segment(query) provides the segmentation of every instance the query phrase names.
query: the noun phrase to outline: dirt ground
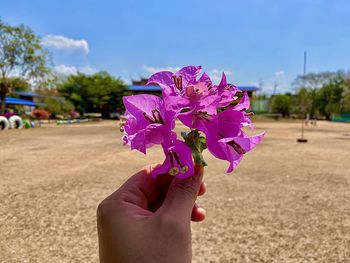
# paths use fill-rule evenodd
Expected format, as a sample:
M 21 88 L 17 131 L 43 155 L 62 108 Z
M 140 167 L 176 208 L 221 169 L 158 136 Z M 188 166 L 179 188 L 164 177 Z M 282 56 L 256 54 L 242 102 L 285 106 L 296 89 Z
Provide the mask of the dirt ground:
M 206 222 L 193 224 L 193 242 L 194 262 L 350 262 L 350 124 L 319 122 L 318 126 L 306 129 L 307 144 L 298 144 L 295 139 L 299 137 L 299 122 L 257 122 L 256 132 L 268 131 L 264 141 L 253 151 L 246 155 L 238 169 L 231 175 L 224 174 L 228 164 L 205 154 L 209 165 L 205 171 L 205 180 L 208 186 L 207 193 L 198 201 L 207 211 Z M 147 164 L 163 160 L 161 148 L 152 149 L 146 157 L 123 146 L 116 122 L 103 121 L 99 123 L 77 124 L 66 126 L 49 125 L 45 127 L 27 130 L 11 130 L 0 132 L 0 262 L 98 262 L 98 253 L 95 216 L 97 204 L 122 184 L 131 174 Z

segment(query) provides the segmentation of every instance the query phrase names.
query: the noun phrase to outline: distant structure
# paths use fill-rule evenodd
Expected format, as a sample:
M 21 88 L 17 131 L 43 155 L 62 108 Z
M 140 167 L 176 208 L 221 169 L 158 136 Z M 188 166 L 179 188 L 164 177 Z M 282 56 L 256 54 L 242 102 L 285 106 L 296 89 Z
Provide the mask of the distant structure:
M 138 80 L 132 80 L 132 85 L 139 86 L 146 86 L 147 82 L 148 82 L 148 78 L 145 78 L 141 77 L 141 79 L 137 81 Z
M 148 79 L 146 78 L 142 78 L 138 81 L 132 80 L 132 85 L 128 86 L 128 90 L 132 92 L 132 94 L 148 94 L 161 95 L 161 88 L 157 85 L 146 85 L 148 81 Z M 253 93 L 254 92 L 258 90 L 259 90 L 259 88 L 255 86 L 237 86 L 237 88 L 248 93 L 249 97 L 252 97 Z
M 6 97 L 5 100 L 6 105 L 10 108 L 18 106 L 22 106 L 25 113 L 27 114 L 31 114 L 32 110 L 36 107 L 42 107 L 46 105 L 43 102 L 45 98 L 52 98 L 60 101 L 64 100 L 62 97 L 48 96 L 41 95 L 37 93 L 29 92 L 19 92 L 14 91 L 16 92 L 12 92 L 12 96 L 16 96 L 14 97 Z
M 30 113 L 34 108 L 39 106 L 43 106 L 46 105 L 37 100 L 40 96 L 41 95 L 29 92 L 13 92 L 12 94 L 16 96 L 17 97 L 6 97 L 5 100 L 7 107 L 19 106 L 23 106 L 23 108 L 26 113 Z

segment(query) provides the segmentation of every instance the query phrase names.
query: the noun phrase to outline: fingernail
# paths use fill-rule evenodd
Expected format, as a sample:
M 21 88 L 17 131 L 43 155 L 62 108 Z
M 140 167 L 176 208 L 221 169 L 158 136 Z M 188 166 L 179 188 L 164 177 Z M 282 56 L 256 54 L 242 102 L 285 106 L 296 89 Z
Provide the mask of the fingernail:
M 206 215 L 206 210 L 201 207 L 198 207 L 197 209 L 199 213 L 204 214 L 202 215 Z

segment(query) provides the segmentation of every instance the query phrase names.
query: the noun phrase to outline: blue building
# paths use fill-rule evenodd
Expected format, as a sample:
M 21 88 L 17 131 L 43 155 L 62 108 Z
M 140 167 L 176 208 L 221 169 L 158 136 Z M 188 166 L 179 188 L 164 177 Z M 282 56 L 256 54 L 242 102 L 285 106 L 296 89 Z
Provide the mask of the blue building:
M 24 113 L 29 114 L 31 114 L 32 110 L 36 107 L 45 106 L 45 105 L 46 104 L 42 103 L 43 99 L 47 96 L 43 96 L 39 94 L 31 92 L 13 92 L 11 97 L 6 97 L 5 100 L 6 105 L 8 108 L 12 108 L 18 106 L 22 106 L 21 109 L 23 109 Z

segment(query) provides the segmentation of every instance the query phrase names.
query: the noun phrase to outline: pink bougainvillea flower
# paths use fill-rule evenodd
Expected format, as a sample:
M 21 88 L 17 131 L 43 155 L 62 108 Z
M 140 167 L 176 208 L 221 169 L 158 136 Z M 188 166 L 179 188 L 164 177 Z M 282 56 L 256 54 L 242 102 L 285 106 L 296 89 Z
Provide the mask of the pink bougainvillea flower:
M 223 72 L 220 84 L 214 85 L 208 75 L 204 73 L 200 76 L 201 66 L 188 66 L 174 73 L 167 71 L 158 72 L 149 78 L 148 84 L 158 84 L 162 90 L 162 98 L 151 95 L 139 95 L 124 97 L 123 99 L 126 110 L 127 121 L 124 126 L 124 143 L 146 154 L 146 149 L 156 144 L 161 144 L 165 155 L 165 160 L 163 164 L 154 169 L 152 176 L 156 177 L 160 174 L 168 173 L 179 178 L 186 178 L 192 176 L 194 168 L 193 161 L 197 164 L 206 165 L 201 152 L 207 148 L 216 158 L 229 161 L 228 173 L 233 171 L 242 159 L 245 153 L 251 150 L 262 140 L 264 133 L 253 136 L 246 135 L 242 129 L 247 126 L 253 129 L 250 117 L 253 113 L 246 113 L 250 106 L 249 97 L 247 93 L 240 90 L 234 85 L 227 83 L 226 76 Z M 179 141 L 173 131 L 177 117 L 185 125 L 192 130 L 188 133 L 181 133 L 186 142 Z
M 229 173 L 235 169 L 242 159 L 244 154 L 251 150 L 263 139 L 264 133 L 254 136 L 249 137 L 242 132 L 238 136 L 225 138 L 219 140 L 216 145 L 209 142 L 208 147 L 209 151 L 218 158 L 223 160 L 227 160 L 230 164 L 226 172 Z M 217 154 L 221 151 L 220 155 Z M 214 148 L 216 153 L 214 154 Z M 220 150 L 217 148 L 220 147 Z
M 187 86 L 188 82 L 196 78 L 200 73 L 202 66 L 188 66 L 179 70 L 175 74 L 169 71 L 163 71 L 153 74 L 149 79 L 147 85 L 155 84 L 159 85 L 162 89 L 163 98 L 172 95 L 178 95 L 180 90 L 183 86 Z
M 218 107 L 225 107 L 231 104 L 232 102 L 238 98 L 236 95 L 237 92 L 241 92 L 237 87 L 231 84 L 227 83 L 227 79 L 225 74 L 223 73 L 222 72 L 222 77 L 220 82 L 219 85 L 215 85 L 213 89 L 217 92 L 221 99 L 220 100 L 218 104 Z
M 207 123 L 211 121 L 211 116 L 216 115 L 216 111 L 215 113 L 209 112 L 211 113 L 200 111 L 192 111 L 194 110 L 186 112 L 179 114 L 178 118 L 187 126 L 192 129 L 197 129 L 205 133 L 207 127 Z M 238 114 L 241 116 L 244 116 L 242 123 L 243 126 L 249 126 L 253 130 L 253 125 L 251 122 L 249 116 L 253 114 L 243 112 L 250 108 L 250 103 L 248 93 L 244 92 L 241 99 L 240 99 L 239 103 L 231 107 L 232 110 L 238 111 L 242 111 L 242 114 Z M 227 105 L 228 103 L 222 101 L 216 104 L 217 106 L 222 105 Z M 231 104 L 233 99 L 237 99 L 237 97 L 231 97 L 230 101 Z
M 212 118 L 207 124 L 207 128 L 205 131 L 208 150 L 216 157 L 223 160 L 227 160 L 230 164 L 230 165 L 226 172 L 232 172 L 241 160 L 244 154 L 251 150 L 262 140 L 264 133 L 250 137 L 244 134 L 242 130 L 243 127 L 250 124 L 250 120 L 246 116 L 244 112 L 229 109 L 222 112 Z
M 190 66 L 183 68 L 174 74 L 167 71 L 160 72 L 152 75 L 148 82 L 151 84 L 157 84 L 161 86 L 166 108 L 173 111 L 178 112 L 177 116 L 184 124 L 190 128 L 199 128 L 202 116 L 211 115 L 215 115 L 217 112 L 218 105 L 222 98 L 213 86 L 212 82 L 207 74 L 203 73 L 197 81 L 201 68 L 200 66 Z
M 143 95 L 124 96 L 123 100 L 126 110 L 126 114 L 127 119 L 124 125 L 124 135 L 123 139 L 125 144 L 130 145 L 131 149 L 135 149 L 146 154 L 146 149 L 156 144 L 161 144 L 176 138 L 176 134 L 172 130 L 175 125 L 175 113 L 165 109 L 163 100 L 159 97 L 154 95 L 142 94 Z
M 158 72 L 150 77 L 148 84 L 158 84 L 162 89 L 163 98 L 167 108 L 174 110 L 185 108 L 194 111 L 201 109 L 203 111 L 216 112 L 216 101 L 220 99 L 217 93 L 213 90 L 211 91 L 212 87 L 212 83 L 209 77 L 205 73 L 197 80 L 201 70 L 201 66 L 189 66 L 181 69 L 178 72 L 174 73 L 167 71 Z
M 187 178 L 193 175 L 194 171 L 194 167 L 192 157 L 192 152 L 190 148 L 183 142 L 179 140 L 175 140 L 170 143 L 162 143 L 164 153 L 166 157 L 162 165 L 159 166 L 154 169 L 152 175 L 154 178 L 161 174 L 169 173 L 169 174 L 179 178 Z
M 235 110 L 240 111 L 245 111 L 249 109 L 250 107 L 250 100 L 247 92 L 244 92 L 242 96 L 242 97 L 237 105 L 233 107 Z

